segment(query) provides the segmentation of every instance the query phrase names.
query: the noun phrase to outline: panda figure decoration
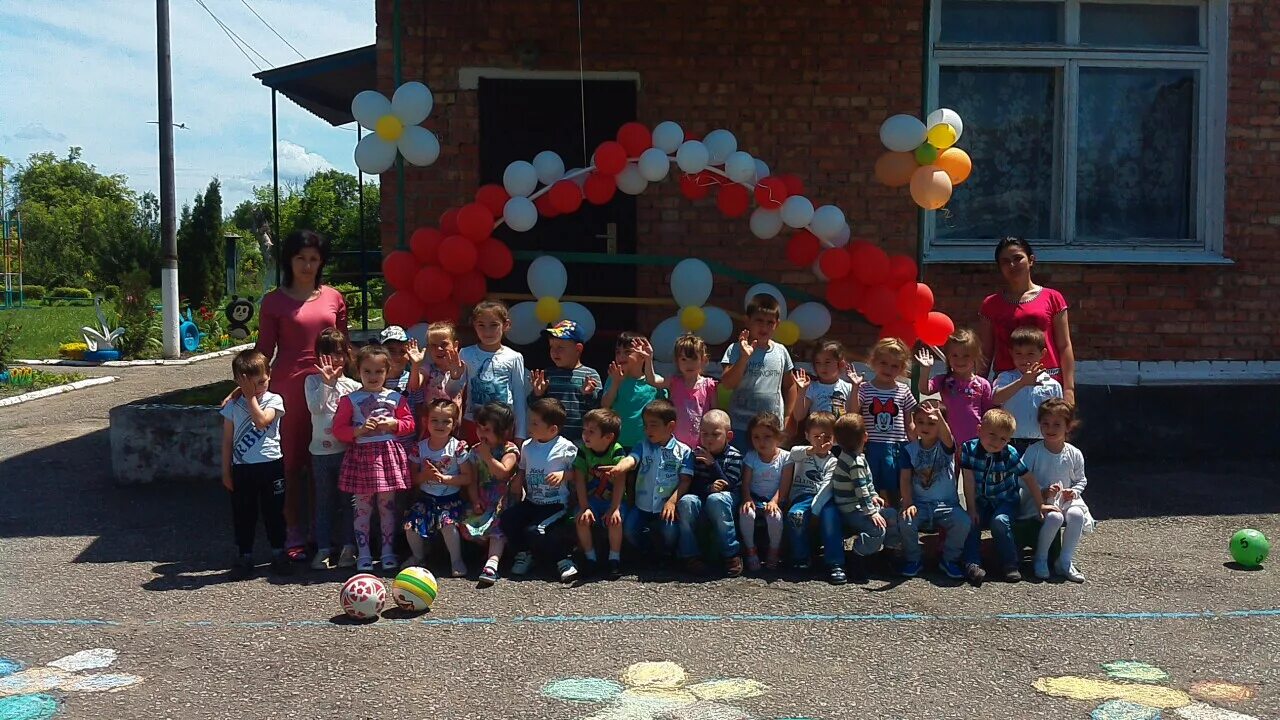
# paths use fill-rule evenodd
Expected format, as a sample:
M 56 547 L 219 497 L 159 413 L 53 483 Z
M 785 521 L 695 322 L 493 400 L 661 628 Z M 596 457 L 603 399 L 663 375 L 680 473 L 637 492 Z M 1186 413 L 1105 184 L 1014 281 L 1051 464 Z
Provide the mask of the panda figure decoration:
M 251 299 L 234 296 L 224 311 L 229 322 L 228 335 L 232 338 L 238 340 L 248 339 L 250 332 L 248 325 L 254 313 L 254 304 Z

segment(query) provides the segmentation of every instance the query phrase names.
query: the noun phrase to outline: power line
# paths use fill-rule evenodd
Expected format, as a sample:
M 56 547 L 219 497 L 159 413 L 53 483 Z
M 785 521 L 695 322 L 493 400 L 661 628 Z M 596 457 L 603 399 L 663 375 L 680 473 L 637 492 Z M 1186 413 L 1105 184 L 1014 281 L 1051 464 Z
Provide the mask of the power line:
M 259 52 L 216 16 L 203 0 L 195 0 L 213 19 L 223 31 L 258 70 L 263 68 L 244 51 L 245 46 L 269 66 L 274 67 L 274 64 Z M 242 43 L 244 47 L 240 47 Z
M 247 8 L 274 34 L 291 49 L 303 60 L 308 59 L 303 54 L 286 39 L 267 21 L 251 6 L 247 0 L 241 0 L 242 4 Z

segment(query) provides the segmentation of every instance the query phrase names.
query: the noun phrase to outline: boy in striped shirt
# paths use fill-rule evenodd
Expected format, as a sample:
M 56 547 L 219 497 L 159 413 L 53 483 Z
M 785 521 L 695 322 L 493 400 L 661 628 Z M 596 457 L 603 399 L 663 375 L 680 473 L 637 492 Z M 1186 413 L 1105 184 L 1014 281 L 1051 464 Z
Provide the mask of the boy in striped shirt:
M 844 414 L 837 419 L 834 426 L 835 439 L 838 446 L 836 467 L 831 479 L 832 503 L 838 510 L 842 526 L 858 533 L 853 544 L 855 582 L 865 582 L 867 578 L 864 558 L 880 551 L 886 544 L 897 545 L 898 534 L 890 529 L 896 525 L 897 514 L 878 494 L 863 450 L 866 443 L 867 433 L 862 417 L 857 414 Z M 828 565 L 829 583 L 839 585 L 848 581 L 844 571 L 845 553 L 843 543 L 827 542 L 824 548 L 824 559 Z

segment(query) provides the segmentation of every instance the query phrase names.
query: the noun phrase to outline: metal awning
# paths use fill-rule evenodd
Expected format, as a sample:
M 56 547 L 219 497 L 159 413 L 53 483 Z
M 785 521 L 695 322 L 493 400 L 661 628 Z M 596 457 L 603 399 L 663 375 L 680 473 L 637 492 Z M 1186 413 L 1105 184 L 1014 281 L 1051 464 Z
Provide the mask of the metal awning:
M 355 122 L 350 110 L 352 99 L 362 90 L 376 88 L 376 45 L 371 45 L 260 72 L 254 74 L 264 85 L 283 94 L 295 103 L 334 126 L 338 126 Z

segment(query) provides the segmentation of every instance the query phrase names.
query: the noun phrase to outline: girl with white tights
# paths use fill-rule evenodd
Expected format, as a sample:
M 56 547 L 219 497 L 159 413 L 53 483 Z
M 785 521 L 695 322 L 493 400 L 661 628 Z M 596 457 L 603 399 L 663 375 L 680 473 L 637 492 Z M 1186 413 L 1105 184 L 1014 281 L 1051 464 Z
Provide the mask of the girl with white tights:
M 1067 437 L 1075 422 L 1075 407 L 1063 399 L 1050 399 L 1041 405 L 1038 411 L 1038 420 L 1043 440 L 1028 448 L 1023 460 L 1041 486 L 1045 504 L 1056 506 L 1057 510 L 1045 514 L 1040 531 L 1035 555 L 1034 574 L 1042 580 L 1050 577 L 1048 558 L 1050 548 L 1060 529 L 1065 526 L 1060 555 L 1053 568 L 1054 573 L 1074 582 L 1083 583 L 1086 577 L 1074 566 L 1074 558 L 1083 534 L 1093 530 L 1095 523 L 1083 498 L 1083 493 L 1087 485 L 1083 455 L 1078 448 L 1067 442 Z

